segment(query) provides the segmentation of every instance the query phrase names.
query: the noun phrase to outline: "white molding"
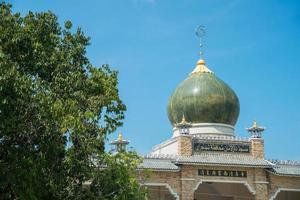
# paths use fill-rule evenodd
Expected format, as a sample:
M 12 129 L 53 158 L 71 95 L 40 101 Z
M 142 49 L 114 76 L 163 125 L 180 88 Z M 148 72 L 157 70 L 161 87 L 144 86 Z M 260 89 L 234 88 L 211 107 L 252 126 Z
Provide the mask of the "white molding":
M 159 149 L 174 143 L 177 142 L 177 138 L 173 138 L 169 139 L 161 143 L 154 146 L 151 151 L 152 152 Z
M 180 163 L 179 164 L 191 165 L 206 166 L 215 166 L 228 167 L 232 167 L 249 168 L 262 168 L 264 169 L 269 166 L 265 165 L 267 166 L 263 165 L 249 165 L 233 164 L 229 164 L 213 163 L 208 163 L 192 162 L 175 162 L 176 164 Z
M 155 183 L 151 182 L 149 183 L 144 183 L 141 185 L 148 186 L 161 186 L 166 187 L 169 191 L 176 199 L 177 200 L 179 200 L 179 195 L 173 190 L 169 184 L 165 183 Z
M 195 181 L 197 179 L 193 178 L 182 178 L 179 180 L 184 181 Z
M 276 176 L 290 177 L 299 177 L 299 175 L 287 174 L 280 174 L 267 169 L 266 170 L 266 171 Z
M 265 181 L 255 181 L 254 184 L 269 184 L 269 182 Z
M 270 197 L 270 200 L 274 200 L 277 196 L 279 192 L 280 193 L 282 191 L 287 191 L 300 192 L 300 189 L 296 189 L 286 188 L 278 188 L 276 192 L 275 192 L 273 196 Z
M 189 126 L 189 135 L 210 135 L 221 136 L 219 135 L 228 136 L 234 136 L 234 126 L 228 125 L 229 124 L 215 123 L 193 123 L 192 123 L 190 128 Z M 180 135 L 180 129 L 177 127 L 173 127 L 173 138 L 174 138 Z
M 155 172 L 160 172 L 175 173 L 180 172 L 180 169 L 155 169 L 143 168 L 139 168 L 141 169 L 137 169 L 137 171 L 141 171 L 150 170 L 152 173 L 152 171 Z
M 194 193 L 202 183 L 207 182 L 223 183 L 235 183 L 244 184 L 246 186 L 250 193 L 252 193 L 254 196 L 256 193 L 256 192 L 250 185 L 247 181 L 242 181 L 230 180 L 226 180 L 210 179 L 201 179 L 197 184 L 195 188 L 193 189 Z

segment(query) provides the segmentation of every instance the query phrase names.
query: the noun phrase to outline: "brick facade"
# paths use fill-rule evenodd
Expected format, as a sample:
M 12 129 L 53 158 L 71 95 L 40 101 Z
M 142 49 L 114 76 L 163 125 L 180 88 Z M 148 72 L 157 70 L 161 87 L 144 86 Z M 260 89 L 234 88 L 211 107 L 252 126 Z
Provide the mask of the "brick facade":
M 261 168 L 244 168 L 238 167 L 204 166 L 186 165 L 182 165 L 180 172 L 167 172 L 155 171 L 151 172 L 150 178 L 147 181 L 147 183 L 165 183 L 169 185 L 172 189 L 178 196 L 180 200 L 194 200 L 195 189 L 199 188 L 204 182 L 229 183 L 238 183 L 244 186 L 247 190 L 253 197 L 254 200 L 273 200 L 272 198 L 278 190 L 279 188 L 283 188 L 300 189 L 300 177 L 290 177 L 278 176 L 271 173 Z M 247 170 L 247 178 L 227 177 L 207 177 L 198 175 L 198 168 L 204 169 L 227 170 Z
M 260 158 L 264 158 L 264 140 L 261 138 L 251 138 L 251 152 L 254 157 Z
M 180 135 L 177 140 L 178 140 L 178 147 L 177 151 L 178 155 L 188 156 L 192 155 L 192 138 L 188 135 Z
M 246 195 L 249 199 L 258 200 L 274 200 L 281 189 L 300 190 L 300 177 L 282 176 L 277 175 L 270 171 L 266 168 L 245 166 L 244 167 L 232 166 L 208 165 L 195 164 L 190 165 L 184 164 L 180 165 L 178 171 L 174 172 L 162 171 L 152 171 L 149 178 L 145 181 L 149 185 L 160 185 L 168 189 L 172 195 L 165 195 L 163 199 L 168 200 L 175 199 L 170 197 L 173 196 L 178 200 L 190 200 L 199 199 L 200 192 L 199 194 L 198 190 L 209 183 L 224 184 L 229 191 L 230 189 L 229 184 L 235 184 L 235 186 L 232 185 L 231 189 L 235 187 L 238 184 L 241 189 L 242 195 Z M 224 170 L 243 171 L 247 172 L 247 177 L 200 176 L 198 173 L 198 169 L 211 170 Z M 177 137 L 178 145 L 177 152 L 179 156 L 190 156 L 193 154 L 192 149 L 192 138 L 188 135 L 182 135 Z M 264 141 L 260 138 L 250 138 L 251 148 L 250 154 L 257 159 L 264 159 Z M 152 199 L 148 200 L 157 200 L 158 196 L 152 195 Z M 209 197 L 203 199 L 210 199 Z

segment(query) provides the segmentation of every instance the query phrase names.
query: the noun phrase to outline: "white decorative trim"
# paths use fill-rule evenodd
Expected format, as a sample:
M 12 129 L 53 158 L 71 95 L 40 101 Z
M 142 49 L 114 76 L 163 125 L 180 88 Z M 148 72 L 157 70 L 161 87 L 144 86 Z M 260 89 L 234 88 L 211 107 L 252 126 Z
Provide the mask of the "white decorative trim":
M 268 169 L 265 170 L 272 174 L 276 176 L 292 177 L 299 177 L 299 175 L 295 174 L 283 174 L 277 173 Z
M 176 138 L 172 138 L 170 139 L 169 139 L 161 143 L 154 146 L 151 151 L 153 152 L 154 151 L 158 149 L 162 148 L 178 141 L 177 140 Z
M 274 159 L 270 159 L 269 161 L 277 165 L 287 165 L 298 166 L 300 165 L 300 161 L 292 160 L 282 160 Z
M 253 183 L 258 184 L 269 184 L 269 182 L 265 181 L 256 181 Z
M 209 163 L 193 162 L 183 162 L 179 161 L 181 162 L 175 162 L 175 164 L 178 164 L 193 165 L 210 166 L 216 166 L 231 167 L 235 167 L 237 166 L 243 168 L 255 167 L 256 168 L 265 168 L 270 166 L 267 165 L 258 165 L 242 164 L 244 165 L 240 164 L 235 164 L 227 163 L 229 164 L 213 163 Z
M 300 189 L 296 189 L 286 188 L 278 188 L 274 195 L 270 197 L 270 200 L 274 200 L 277 196 L 279 192 L 284 191 L 289 191 L 300 192 Z
M 227 180 L 221 180 L 211 179 L 213 180 L 209 179 L 201 179 L 193 190 L 195 192 L 202 183 L 207 182 L 223 183 L 235 183 L 244 184 L 246 186 L 250 193 L 252 193 L 254 196 L 256 193 L 256 192 L 250 185 L 247 181 L 243 181 Z
M 271 162 L 269 161 L 271 160 L 265 160 L 266 162 L 273 166 L 275 166 L 277 165 Z
M 145 168 L 138 168 L 137 171 L 151 170 L 151 172 L 165 172 L 172 173 L 176 173 L 180 171 L 180 169 L 159 169 Z
M 182 178 L 179 180 L 184 181 L 195 181 L 195 178 Z
M 230 125 L 226 124 L 218 123 L 192 123 L 190 128 L 189 126 L 189 134 L 192 135 L 219 135 L 230 136 L 234 136 L 234 127 Z M 173 138 L 179 136 L 180 134 L 180 129 L 177 127 L 173 127 Z
M 165 183 L 144 183 L 141 185 L 148 186 L 161 186 L 166 187 L 169 191 L 176 199 L 177 200 L 179 200 L 179 195 L 173 190 L 169 184 Z
M 236 142 L 234 141 L 241 142 L 245 142 L 250 144 L 250 139 L 247 137 L 228 136 L 226 135 L 202 135 L 196 134 L 198 135 L 192 135 L 192 137 L 197 139 L 204 140 L 214 140 L 231 141 Z

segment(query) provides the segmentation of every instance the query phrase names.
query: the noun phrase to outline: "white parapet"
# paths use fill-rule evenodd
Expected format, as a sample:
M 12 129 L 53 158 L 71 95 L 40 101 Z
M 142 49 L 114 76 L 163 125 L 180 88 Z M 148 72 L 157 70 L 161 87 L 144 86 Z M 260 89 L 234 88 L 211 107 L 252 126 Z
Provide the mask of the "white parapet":
M 230 136 L 234 136 L 234 127 L 230 125 L 226 124 L 216 123 L 194 123 L 193 125 L 192 123 L 188 129 L 188 134 L 193 135 L 217 135 Z M 179 136 L 180 134 L 180 128 L 176 127 L 174 127 L 173 130 L 173 138 Z

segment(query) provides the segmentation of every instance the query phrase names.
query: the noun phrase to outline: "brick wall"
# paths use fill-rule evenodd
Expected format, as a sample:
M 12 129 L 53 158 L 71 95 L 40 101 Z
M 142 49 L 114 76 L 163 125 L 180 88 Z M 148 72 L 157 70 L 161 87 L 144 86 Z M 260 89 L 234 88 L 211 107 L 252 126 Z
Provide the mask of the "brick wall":
M 251 138 L 251 151 L 252 155 L 258 158 L 260 158 L 264 159 L 264 140 L 261 138 Z
M 268 180 L 269 184 L 268 186 L 269 192 L 269 196 L 271 200 L 273 196 L 274 198 L 275 196 L 275 195 L 278 191 L 281 188 L 296 189 L 300 190 L 300 177 L 281 176 L 280 176 L 270 173 L 268 173 Z
M 177 148 L 178 155 L 181 155 L 188 156 L 192 155 L 192 140 L 191 136 L 187 135 L 179 135 L 177 141 L 178 139 L 178 150 Z
M 300 177 L 279 176 L 268 172 L 264 169 L 260 168 L 243 168 L 239 167 L 205 166 L 183 165 L 180 172 L 169 172 L 157 171 L 151 172 L 149 177 L 146 182 L 151 183 L 166 183 L 171 187 L 173 191 L 177 193 L 181 200 L 194 200 L 194 191 L 200 182 L 204 181 L 236 182 L 237 181 L 244 182 L 255 191 L 254 200 L 270 200 L 278 190 L 280 188 L 300 189 Z M 247 178 L 225 177 L 199 176 L 198 171 L 199 168 L 204 169 L 226 170 L 230 170 L 247 171 Z

